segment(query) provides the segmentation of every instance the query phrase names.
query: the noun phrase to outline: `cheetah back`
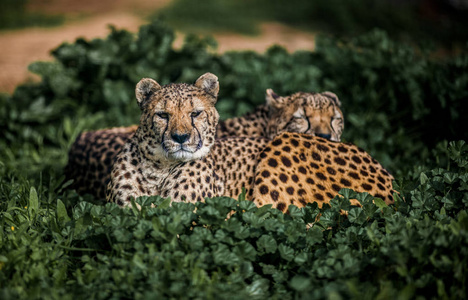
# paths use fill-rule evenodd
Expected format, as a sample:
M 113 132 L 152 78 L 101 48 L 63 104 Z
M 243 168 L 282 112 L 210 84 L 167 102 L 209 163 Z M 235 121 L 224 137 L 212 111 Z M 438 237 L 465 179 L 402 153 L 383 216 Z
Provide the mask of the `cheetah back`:
M 65 170 L 65 175 L 68 180 L 73 178 L 72 188 L 76 189 L 79 194 L 91 194 L 100 199 L 105 199 L 105 194 L 106 186 L 110 179 L 110 172 L 117 155 L 121 150 L 123 145 L 134 135 L 137 125 L 128 127 L 121 127 L 85 132 L 81 133 L 72 145 L 69 151 L 69 160 Z
M 253 187 L 255 172 L 259 159 L 259 155 L 269 140 L 264 137 L 230 137 L 217 140 L 211 154 L 215 163 L 215 171 L 219 176 L 223 186 L 223 192 L 222 196 L 237 198 L 244 187 L 246 191 L 246 199 L 251 200 L 253 193 Z
M 255 185 L 253 193 L 254 202 L 258 205 L 270 204 L 284 212 L 291 203 L 301 208 L 311 202 L 317 202 L 320 207 L 335 197 L 342 188 L 349 188 L 359 192 L 367 192 L 373 196 L 383 198 L 388 204 L 393 202 L 392 191 L 392 183 L 393 177 L 379 163 L 363 150 L 354 145 L 329 141 L 322 138 L 309 135 L 293 133 L 282 133 L 268 144 L 260 155 L 260 160 L 258 164 L 255 176 Z

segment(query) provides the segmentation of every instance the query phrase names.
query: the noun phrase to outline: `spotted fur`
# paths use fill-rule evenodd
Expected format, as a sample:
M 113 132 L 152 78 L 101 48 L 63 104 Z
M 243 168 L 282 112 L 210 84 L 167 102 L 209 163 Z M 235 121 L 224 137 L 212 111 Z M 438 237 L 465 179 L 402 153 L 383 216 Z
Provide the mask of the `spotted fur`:
M 113 163 L 125 144 L 134 134 L 138 126 L 134 125 L 129 127 L 122 127 L 85 132 L 81 133 L 74 142 L 69 152 L 69 159 L 65 171 L 66 179 L 74 179 L 71 188 L 76 189 L 79 194 L 90 194 L 99 199 L 105 199 L 106 186 L 109 181 Z
M 340 108 L 341 103 L 336 95 L 330 92 L 318 93 L 309 93 L 299 92 L 286 97 L 279 96 L 269 89 L 266 97 L 267 105 L 271 107 L 268 122 L 266 135 L 272 139 L 281 132 L 291 132 L 304 133 L 323 137 L 330 140 L 339 142 L 344 128 L 344 121 L 343 114 Z
M 243 116 L 219 122 L 216 131 L 216 138 L 223 138 L 235 136 L 255 137 L 260 136 L 272 138 L 279 132 L 286 131 L 292 131 L 312 133 L 335 140 L 340 139 L 343 128 L 343 116 L 340 107 L 341 103 L 335 95 L 329 92 L 319 93 L 297 93 L 287 97 L 279 97 L 271 90 L 267 90 L 266 97 L 266 104 L 260 106 L 252 112 Z M 105 191 L 110 178 L 111 169 L 117 155 L 122 149 L 125 143 L 131 139 L 135 133 L 137 126 L 106 129 L 82 133 L 73 144 L 69 152 L 69 160 L 65 172 L 67 178 L 75 180 L 72 186 L 80 194 L 89 193 L 100 199 L 105 198 Z M 232 173 L 229 177 L 240 177 Z M 304 124 L 312 124 L 312 126 L 304 126 Z
M 320 207 L 335 197 L 342 188 L 349 188 L 359 192 L 367 192 L 374 196 L 384 199 L 387 204 L 393 203 L 393 194 L 392 184 L 393 176 L 365 151 L 351 144 L 333 142 L 326 139 L 305 134 L 291 133 L 281 133 L 266 146 L 261 153 L 255 173 L 255 183 L 253 193 L 253 200 L 259 206 L 270 204 L 285 212 L 290 204 L 302 207 L 311 202 L 317 202 Z
M 159 195 L 170 198 L 174 201 L 202 201 L 205 197 L 226 196 L 236 197 L 243 187 L 252 191 L 253 178 L 260 153 L 269 140 L 263 137 L 237 137 L 214 139 L 218 115 L 214 107 L 218 89 L 216 76 L 206 73 L 194 85 L 176 84 L 160 87 L 154 80 L 144 79 L 137 85 L 136 91 L 138 102 L 142 110 L 139 126 L 135 134 L 124 146 L 112 168 L 110 182 L 108 186 L 107 200 L 124 206 L 129 204 L 132 198 L 147 195 Z M 206 84 L 207 79 L 213 84 Z
M 218 115 L 214 107 L 218 90 L 217 78 L 211 74 L 205 74 L 193 85 L 180 84 L 161 87 L 153 80 L 141 80 L 136 89 L 138 102 L 142 110 L 139 126 L 134 136 L 125 145 L 114 164 L 108 189 L 108 200 L 123 205 L 129 205 L 131 199 L 145 195 L 159 195 L 170 198 L 174 201 L 202 201 L 206 197 L 227 196 L 236 197 L 244 186 L 248 191 L 246 198 L 255 201 L 257 205 L 270 204 L 285 212 L 288 204 L 295 204 L 300 207 L 309 202 L 327 203 L 343 186 L 359 191 L 366 191 L 391 203 L 392 181 L 393 177 L 376 161 L 363 150 L 353 145 L 334 142 L 307 134 L 293 133 L 281 133 L 271 141 L 264 137 L 237 137 L 214 139 Z
M 136 91 L 137 101 L 142 111 L 138 128 L 135 134 L 124 146 L 112 168 L 111 177 L 108 187 L 107 200 L 123 205 L 128 205 L 131 198 L 146 195 L 158 195 L 169 196 L 175 201 L 186 199 L 181 195 L 175 195 L 178 190 L 173 187 L 185 180 L 189 183 L 198 177 L 203 178 L 203 182 L 196 187 L 198 196 L 203 191 L 216 191 L 217 187 L 212 180 L 206 181 L 207 177 L 215 177 L 211 157 L 207 156 L 215 141 L 215 134 L 219 116 L 215 106 L 219 89 L 219 85 L 217 77 L 209 72 L 199 78 L 194 85 L 182 84 L 172 84 L 161 87 L 157 82 L 151 79 L 143 79 L 137 84 Z M 198 160 L 203 161 L 208 166 L 203 173 L 199 172 L 194 177 L 183 171 L 190 169 L 191 164 Z

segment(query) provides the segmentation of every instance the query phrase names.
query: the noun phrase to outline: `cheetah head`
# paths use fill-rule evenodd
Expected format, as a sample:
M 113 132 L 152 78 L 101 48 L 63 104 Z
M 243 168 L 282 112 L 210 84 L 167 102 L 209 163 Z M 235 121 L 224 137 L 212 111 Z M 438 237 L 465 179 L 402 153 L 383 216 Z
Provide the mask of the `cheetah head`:
M 194 85 L 181 83 L 162 86 L 152 79 L 144 78 L 136 85 L 136 98 L 141 110 L 140 126 L 137 132 L 139 145 L 147 158 L 154 160 L 160 160 L 164 158 L 174 161 L 188 161 L 202 158 L 208 154 L 212 145 L 214 144 L 216 127 L 220 116 L 215 108 L 219 87 L 218 77 L 210 73 L 206 73 L 197 79 Z
M 267 128 L 268 137 L 272 139 L 278 134 L 285 131 L 303 133 L 319 136 L 335 141 L 340 141 L 344 125 L 343 113 L 340 109 L 341 104 L 338 98 L 335 94 L 330 92 L 316 93 L 307 93 L 299 92 L 289 96 L 283 97 L 275 94 L 271 88 L 266 91 L 266 102 L 270 109 L 270 116 Z

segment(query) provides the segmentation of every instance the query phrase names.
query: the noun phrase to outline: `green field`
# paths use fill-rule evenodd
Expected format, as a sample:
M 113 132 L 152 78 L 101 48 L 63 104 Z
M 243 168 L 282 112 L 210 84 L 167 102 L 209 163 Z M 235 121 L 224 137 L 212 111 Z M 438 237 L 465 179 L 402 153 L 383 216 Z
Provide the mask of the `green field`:
M 120 299 L 124 298 L 277 299 L 315 298 L 320 299 L 405 299 L 418 298 L 461 299 L 467 296 L 468 252 L 468 152 L 466 125 L 468 106 L 468 49 L 464 48 L 459 55 L 441 58 L 429 49 L 396 41 L 384 31 L 376 30 L 349 39 L 317 38 L 315 51 L 289 52 L 274 46 L 264 54 L 249 52 L 214 53 L 215 41 L 189 36 L 181 49 L 173 49 L 174 31 L 158 21 L 141 28 L 138 34 L 115 30 L 105 39 L 83 40 L 61 45 L 53 51 L 55 62 L 34 62 L 29 69 L 42 77 L 41 82 L 19 86 L 12 95 L 0 94 L 0 299 Z M 395 205 L 388 206 L 366 194 L 345 190 L 321 210 L 313 203 L 302 210 L 291 206 L 288 216 L 268 207 L 259 208 L 241 199 L 217 198 L 195 205 L 182 203 L 170 206 L 167 200 L 156 197 L 137 199 L 142 208 L 123 209 L 68 190 L 63 174 L 68 148 L 82 130 L 134 124 L 138 121 L 139 110 L 134 97 L 134 85 L 143 77 L 152 77 L 162 84 L 173 82 L 192 82 L 206 71 L 216 74 L 221 82 L 218 109 L 223 119 L 244 113 L 264 101 L 265 90 L 272 87 L 280 96 L 303 90 L 307 92 L 334 91 L 341 100 L 346 123 L 343 139 L 364 148 L 395 175 L 395 187 L 399 192 Z M 363 208 L 350 206 L 349 199 L 359 199 Z M 228 221 L 224 220 L 231 209 L 236 212 Z M 349 211 L 348 218 L 340 214 L 341 209 Z

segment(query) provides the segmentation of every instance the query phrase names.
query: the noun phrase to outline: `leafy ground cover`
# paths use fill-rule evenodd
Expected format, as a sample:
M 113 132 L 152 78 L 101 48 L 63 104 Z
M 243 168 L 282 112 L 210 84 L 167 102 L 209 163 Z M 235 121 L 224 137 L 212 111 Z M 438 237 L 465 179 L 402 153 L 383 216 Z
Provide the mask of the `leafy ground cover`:
M 249 52 L 213 53 L 214 40 L 189 37 L 180 51 L 172 47 L 174 32 L 164 24 L 156 22 L 141 28 L 138 35 L 114 29 L 107 38 L 62 45 L 53 51 L 55 62 L 37 62 L 29 67 L 43 78 L 40 83 L 19 86 L 13 94 L 0 96 L 0 299 L 35 298 L 209 298 L 410 298 L 414 297 L 459 299 L 466 296 L 468 225 L 468 147 L 464 113 L 467 109 L 468 59 L 466 51 L 455 57 L 436 59 L 430 50 L 415 48 L 395 41 L 382 31 L 373 31 L 353 39 L 318 38 L 315 52 L 289 53 L 275 46 L 264 54 Z M 221 86 L 218 108 L 223 118 L 242 113 L 263 102 L 265 89 L 270 88 L 283 95 L 298 91 L 334 91 L 341 99 L 346 120 L 344 139 L 363 147 L 395 174 L 398 202 L 389 207 L 368 195 L 345 190 L 328 205 L 320 209 L 313 205 L 301 209 L 291 208 L 288 216 L 266 207 L 258 208 L 245 201 L 224 198 L 208 200 L 195 206 L 183 203 L 170 206 L 167 200 L 156 197 L 137 199 L 143 210 L 121 208 L 70 192 L 62 176 L 69 145 L 81 130 L 133 124 L 138 121 L 138 108 L 134 101 L 134 85 L 141 77 L 151 77 L 163 84 L 170 82 L 190 82 L 206 71 L 218 74 Z M 357 198 L 364 207 L 350 207 L 349 199 Z M 348 218 L 339 213 L 341 209 L 349 211 Z M 229 220 L 224 220 L 230 211 L 236 212 Z

